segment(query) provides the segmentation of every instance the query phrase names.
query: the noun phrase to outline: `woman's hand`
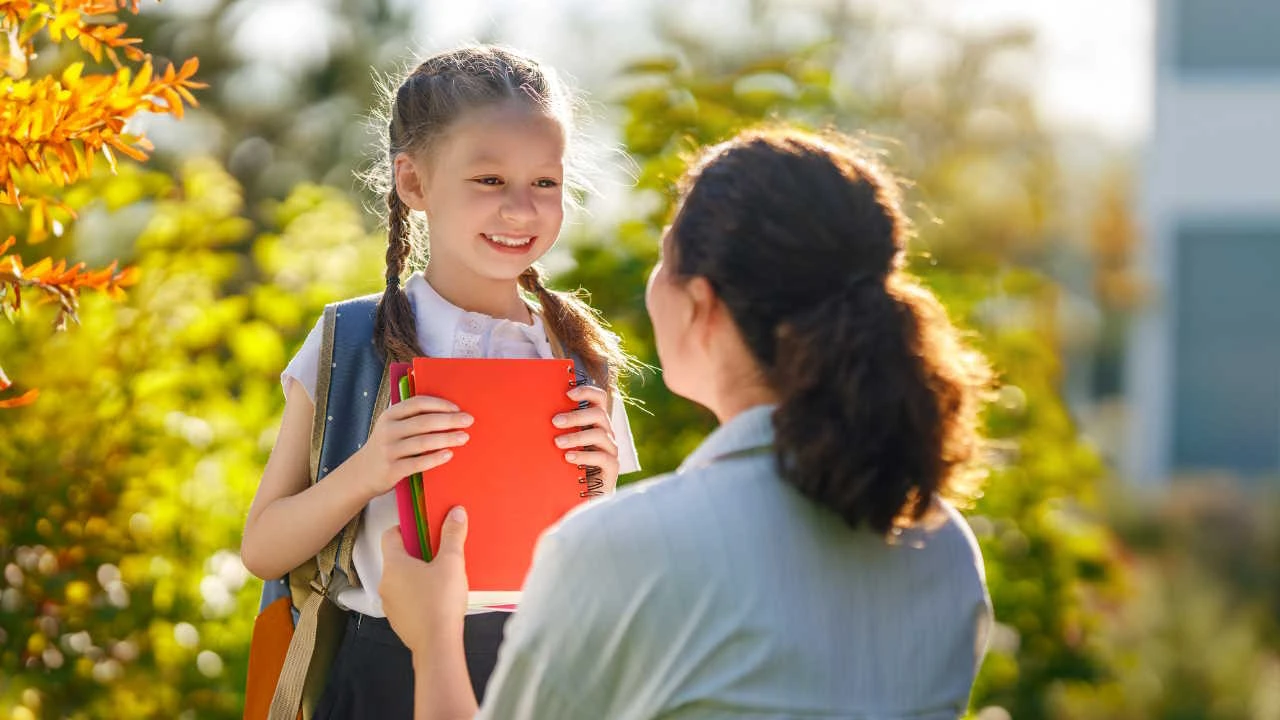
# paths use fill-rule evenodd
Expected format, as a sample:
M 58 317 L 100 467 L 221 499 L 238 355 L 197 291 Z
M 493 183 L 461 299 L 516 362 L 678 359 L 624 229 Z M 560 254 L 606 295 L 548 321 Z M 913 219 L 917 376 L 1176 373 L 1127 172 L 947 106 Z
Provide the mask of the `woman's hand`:
M 558 436 L 556 442 L 559 447 L 566 450 L 565 460 L 578 466 L 599 467 L 604 492 L 609 493 L 615 489 L 619 471 L 618 449 L 614 436 L 610 415 L 607 409 L 608 394 L 601 388 L 582 384 L 566 393 L 575 402 L 588 402 L 588 406 L 582 409 L 556 415 L 552 423 L 559 428 L 577 428 L 577 430 Z
M 414 673 L 415 719 L 474 718 L 477 708 L 465 660 L 464 631 L 468 586 L 465 568 L 464 547 L 467 531 L 466 514 L 462 507 L 454 507 L 443 522 L 439 550 L 431 562 L 425 562 L 409 556 L 404 549 L 398 527 L 392 527 L 382 536 L 383 574 L 378 589 L 385 613 L 395 632 L 412 653 Z
M 370 498 L 381 495 L 391 490 L 403 478 L 442 465 L 452 457 L 451 449 L 465 444 L 470 436 L 462 429 L 470 426 L 475 420 L 452 403 L 440 398 L 425 396 L 416 396 L 392 405 L 380 415 L 366 443 L 357 453 L 360 469 L 358 477 L 364 482 Z
M 460 506 L 452 509 L 443 523 L 438 551 L 430 562 L 424 562 L 409 555 L 405 550 L 398 526 L 392 526 L 382 537 L 383 573 L 378 589 L 385 613 L 397 635 L 414 654 L 438 652 L 440 641 L 461 641 L 467 605 L 468 583 L 465 567 L 464 547 L 467 531 L 466 511 Z

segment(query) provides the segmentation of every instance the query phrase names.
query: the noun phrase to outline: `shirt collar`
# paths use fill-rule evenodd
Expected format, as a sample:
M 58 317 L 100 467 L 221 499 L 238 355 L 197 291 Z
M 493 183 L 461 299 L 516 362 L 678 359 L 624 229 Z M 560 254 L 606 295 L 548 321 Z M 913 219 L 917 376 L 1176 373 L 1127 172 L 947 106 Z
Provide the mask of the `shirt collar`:
M 420 345 L 427 356 L 446 357 L 451 356 L 454 333 L 464 311 L 446 300 L 427 282 L 421 272 L 414 272 L 406 282 L 405 289 L 412 302 Z
M 707 464 L 724 455 L 744 450 L 767 446 L 773 442 L 774 434 L 772 415 L 777 406 L 772 404 L 764 404 L 755 406 L 742 412 L 715 430 L 681 463 L 680 470 L 685 470 Z
M 426 280 L 421 272 L 414 272 L 405 283 L 405 290 L 413 306 L 420 345 L 427 356 L 448 357 L 452 355 L 454 336 L 460 322 L 467 313 L 441 296 Z M 553 355 L 540 312 L 534 311 L 532 325 L 510 322 L 534 345 L 540 357 L 548 358 Z

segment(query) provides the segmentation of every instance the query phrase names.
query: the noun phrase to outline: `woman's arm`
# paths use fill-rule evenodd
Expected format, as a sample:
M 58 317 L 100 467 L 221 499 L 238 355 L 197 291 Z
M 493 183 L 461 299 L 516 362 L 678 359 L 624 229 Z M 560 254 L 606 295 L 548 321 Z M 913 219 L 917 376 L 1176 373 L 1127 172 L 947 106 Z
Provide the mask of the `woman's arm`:
M 508 720 L 593 720 L 620 715 L 655 702 L 642 685 L 648 673 L 634 671 L 638 667 L 658 667 L 661 659 L 643 654 L 623 656 L 618 648 L 650 647 L 654 643 L 637 643 L 630 631 L 630 616 L 645 609 L 645 602 L 633 602 L 654 588 L 652 583 L 633 586 L 617 576 L 613 551 L 574 532 L 568 541 L 556 529 L 541 536 L 524 588 L 520 608 L 506 625 L 504 641 L 478 717 Z M 477 710 L 466 668 L 462 639 L 467 593 L 463 544 L 466 524 L 452 519 L 444 525 L 440 553 L 428 563 L 407 555 L 396 527 L 383 534 L 384 572 L 379 590 L 385 612 L 397 634 L 414 653 L 416 720 L 454 720 L 473 717 Z M 659 637 L 657 646 L 670 646 Z M 627 713 L 645 717 L 643 711 Z
M 378 590 L 387 615 L 396 633 L 412 652 L 415 681 L 415 720 L 455 720 L 474 717 L 477 707 L 465 661 L 463 634 L 468 588 L 463 551 L 467 529 L 466 512 L 458 506 L 448 514 L 442 527 L 439 549 L 430 563 L 410 557 L 404 549 L 398 526 L 390 529 L 382 537 L 384 573 Z

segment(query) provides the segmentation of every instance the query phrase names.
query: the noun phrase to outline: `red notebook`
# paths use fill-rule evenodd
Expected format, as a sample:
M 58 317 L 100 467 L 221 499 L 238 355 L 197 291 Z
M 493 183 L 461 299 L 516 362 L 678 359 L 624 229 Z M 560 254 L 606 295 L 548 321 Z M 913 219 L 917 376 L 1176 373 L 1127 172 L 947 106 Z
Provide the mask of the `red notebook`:
M 566 393 L 573 387 L 574 371 L 572 361 L 556 359 L 497 359 L 415 358 L 412 364 L 414 393 L 447 399 L 475 418 L 467 445 L 454 449 L 454 458 L 424 474 L 423 486 L 432 555 L 438 551 L 440 530 L 448 510 L 459 504 L 468 510 L 467 569 L 473 607 L 514 601 L 523 583 L 537 539 L 543 531 L 586 498 L 585 471 L 565 461 L 564 450 L 555 445 L 554 438 L 569 431 L 552 425 L 552 416 L 578 408 Z M 413 527 L 412 505 L 406 489 L 399 508 L 402 532 Z

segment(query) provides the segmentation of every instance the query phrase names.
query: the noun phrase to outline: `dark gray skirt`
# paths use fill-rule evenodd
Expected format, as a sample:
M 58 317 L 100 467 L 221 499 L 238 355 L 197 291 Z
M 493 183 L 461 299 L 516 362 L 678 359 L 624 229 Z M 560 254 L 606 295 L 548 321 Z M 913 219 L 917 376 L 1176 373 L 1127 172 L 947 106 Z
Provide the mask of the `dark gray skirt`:
M 395 633 L 386 619 L 367 616 L 352 612 L 331 670 L 325 690 L 313 716 L 315 720 L 341 720 L 371 718 L 394 720 L 401 718 L 409 720 L 413 717 L 414 678 L 411 654 Z M 466 662 L 477 701 L 482 701 L 485 688 L 495 666 L 505 623 L 511 613 L 494 612 L 466 616 L 464 628 Z

